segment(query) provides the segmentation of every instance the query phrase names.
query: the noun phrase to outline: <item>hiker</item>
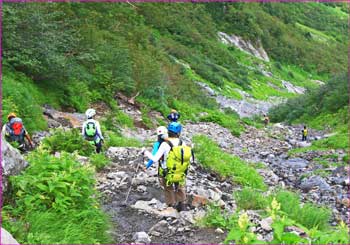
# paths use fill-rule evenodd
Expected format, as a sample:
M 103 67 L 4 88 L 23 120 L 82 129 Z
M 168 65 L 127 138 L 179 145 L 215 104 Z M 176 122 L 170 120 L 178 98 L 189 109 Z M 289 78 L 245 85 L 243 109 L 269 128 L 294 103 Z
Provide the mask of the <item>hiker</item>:
M 264 116 L 263 121 L 264 121 L 264 125 L 267 126 L 269 124 L 270 120 L 268 116 L 267 115 L 267 114 L 262 115 Z
M 157 136 L 157 141 L 153 144 L 152 155 L 155 155 L 157 152 L 162 142 L 163 143 L 166 139 L 167 141 L 168 135 L 168 131 L 166 127 L 162 126 L 161 126 L 156 129 Z M 147 169 L 152 166 L 153 162 L 152 160 L 149 160 L 146 165 L 146 169 Z
M 102 148 L 102 144 L 104 140 L 103 135 L 102 135 L 99 122 L 92 118 L 96 115 L 96 111 L 93 109 L 88 109 L 85 114 L 87 118 L 87 119 L 83 124 L 82 129 L 82 133 L 83 137 L 96 147 L 96 153 L 100 153 Z
M 23 124 L 22 119 L 18 117 L 15 113 L 11 112 L 7 117 L 8 121 L 3 127 L 2 132 L 4 136 L 5 134 L 5 139 L 9 142 L 17 142 L 19 145 L 19 149 L 25 151 L 26 149 L 26 144 L 25 140 L 26 138 L 29 143 L 30 147 L 33 148 L 34 146 L 33 142 L 30 137 Z
M 177 121 L 180 117 L 180 115 L 176 110 L 172 109 L 171 112 L 167 117 L 167 119 L 171 122 L 177 122 Z
M 162 142 L 158 150 L 155 155 L 148 151 L 143 152 L 145 156 L 154 162 L 160 161 L 160 165 L 158 169 L 158 174 L 159 180 L 164 189 L 165 201 L 168 206 L 175 208 L 179 211 L 185 210 L 186 193 L 185 186 L 186 176 L 191 159 L 194 160 L 192 149 L 184 144 L 179 138 L 182 128 L 180 123 L 173 122 L 168 125 L 168 135 L 169 137 L 166 141 Z
M 304 128 L 302 131 L 302 141 L 307 141 L 307 140 L 308 131 L 305 125 Z

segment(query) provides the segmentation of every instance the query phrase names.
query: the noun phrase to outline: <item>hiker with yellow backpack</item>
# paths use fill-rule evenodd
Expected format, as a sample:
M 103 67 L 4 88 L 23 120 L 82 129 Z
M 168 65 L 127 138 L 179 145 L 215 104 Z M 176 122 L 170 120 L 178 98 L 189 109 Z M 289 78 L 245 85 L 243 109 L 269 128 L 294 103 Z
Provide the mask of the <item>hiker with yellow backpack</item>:
M 168 206 L 175 208 L 179 211 L 185 211 L 186 192 L 185 185 L 186 177 L 191 160 L 194 161 L 194 156 L 191 147 L 185 145 L 179 137 L 182 129 L 181 123 L 175 122 L 171 122 L 168 126 L 168 138 L 160 144 L 158 151 L 153 155 L 148 151 L 143 152 L 146 157 L 154 162 L 159 162 L 158 174 L 160 182 L 164 189 L 165 201 Z
M 305 125 L 304 128 L 302 131 L 302 141 L 307 141 L 308 131 Z

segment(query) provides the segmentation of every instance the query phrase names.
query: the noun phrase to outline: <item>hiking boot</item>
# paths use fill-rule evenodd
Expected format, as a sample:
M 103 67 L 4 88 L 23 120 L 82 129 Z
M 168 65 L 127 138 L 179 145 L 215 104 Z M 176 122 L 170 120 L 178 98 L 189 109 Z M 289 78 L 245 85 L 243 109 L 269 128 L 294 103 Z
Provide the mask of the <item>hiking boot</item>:
M 177 212 L 186 211 L 186 206 L 184 202 L 179 202 L 176 207 L 176 210 L 179 211 Z

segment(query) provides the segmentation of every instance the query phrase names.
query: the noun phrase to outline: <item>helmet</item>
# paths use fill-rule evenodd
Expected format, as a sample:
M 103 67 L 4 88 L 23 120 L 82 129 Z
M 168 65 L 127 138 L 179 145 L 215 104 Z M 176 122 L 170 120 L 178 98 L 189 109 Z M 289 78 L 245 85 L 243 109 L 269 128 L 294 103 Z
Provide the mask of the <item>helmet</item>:
M 168 126 L 168 131 L 172 132 L 176 134 L 177 134 L 181 133 L 182 127 L 180 123 L 176 122 L 171 122 Z
M 174 108 L 173 110 L 172 108 L 171 113 L 177 113 L 177 112 Z
M 166 127 L 162 126 L 161 126 L 157 128 L 157 133 L 158 137 L 159 135 L 163 135 L 167 134 L 168 131 Z
M 17 117 L 15 113 L 12 112 L 8 114 L 7 118 L 9 121 L 12 117 L 13 118 Z
M 95 110 L 90 108 L 91 109 L 88 109 L 85 113 L 85 114 L 87 118 L 92 118 L 95 114 L 96 116 L 96 111 Z

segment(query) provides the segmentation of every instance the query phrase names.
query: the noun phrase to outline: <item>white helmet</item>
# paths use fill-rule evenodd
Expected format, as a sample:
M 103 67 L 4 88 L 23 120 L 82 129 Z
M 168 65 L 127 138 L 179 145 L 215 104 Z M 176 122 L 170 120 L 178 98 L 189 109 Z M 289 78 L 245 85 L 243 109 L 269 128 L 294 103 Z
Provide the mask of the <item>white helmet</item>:
M 91 109 L 88 109 L 85 113 L 85 114 L 87 118 L 92 118 L 95 114 L 96 116 L 96 111 L 95 110 L 90 108 Z
M 166 127 L 162 126 L 161 126 L 157 128 L 157 133 L 158 137 L 160 135 L 167 135 L 168 131 Z

